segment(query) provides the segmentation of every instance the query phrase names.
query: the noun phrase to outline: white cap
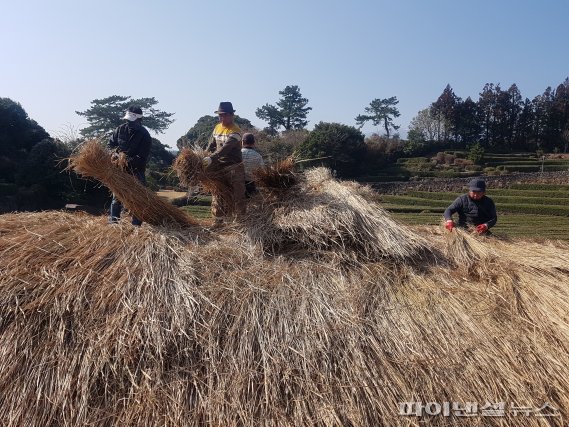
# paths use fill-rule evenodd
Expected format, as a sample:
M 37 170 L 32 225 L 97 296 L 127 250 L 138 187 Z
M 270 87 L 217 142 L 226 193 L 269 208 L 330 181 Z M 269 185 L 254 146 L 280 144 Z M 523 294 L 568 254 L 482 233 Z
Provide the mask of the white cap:
M 141 114 L 137 114 L 129 111 L 128 110 L 123 118 L 129 121 L 134 121 L 143 117 L 143 115 Z

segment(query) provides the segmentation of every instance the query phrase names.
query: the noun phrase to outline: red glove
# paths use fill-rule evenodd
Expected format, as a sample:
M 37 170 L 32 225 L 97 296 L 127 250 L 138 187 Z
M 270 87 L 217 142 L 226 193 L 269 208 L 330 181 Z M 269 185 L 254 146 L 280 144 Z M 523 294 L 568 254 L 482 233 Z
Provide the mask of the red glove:
M 455 226 L 454 222 L 451 220 L 447 220 L 445 226 L 445 227 L 448 231 L 452 231 Z
M 486 232 L 488 230 L 488 226 L 485 224 L 481 224 L 475 227 L 477 228 L 475 229 L 478 234 L 482 234 Z

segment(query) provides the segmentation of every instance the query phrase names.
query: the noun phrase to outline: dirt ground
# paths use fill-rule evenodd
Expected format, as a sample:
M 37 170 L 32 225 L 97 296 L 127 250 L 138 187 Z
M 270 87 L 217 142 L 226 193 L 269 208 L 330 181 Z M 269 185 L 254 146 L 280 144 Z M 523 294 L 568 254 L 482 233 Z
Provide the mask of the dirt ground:
M 172 190 L 162 190 L 157 192 L 157 195 L 166 199 L 170 200 L 182 197 L 185 197 L 187 193 L 185 192 L 180 192 Z

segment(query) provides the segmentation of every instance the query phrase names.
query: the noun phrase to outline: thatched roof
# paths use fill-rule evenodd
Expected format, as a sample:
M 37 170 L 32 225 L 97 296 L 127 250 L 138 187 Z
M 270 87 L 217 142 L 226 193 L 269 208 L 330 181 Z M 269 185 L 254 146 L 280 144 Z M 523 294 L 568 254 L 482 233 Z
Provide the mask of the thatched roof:
M 435 425 L 541 426 L 545 419 L 506 412 L 505 417 L 399 416 L 400 402 L 506 402 L 539 408 L 547 401 L 567 419 L 569 407 L 569 245 L 553 242 L 545 244 L 487 239 L 431 228 L 412 229 L 400 226 L 356 186 L 335 181 L 322 170 L 303 176 L 285 198 L 265 193 L 252 203 L 265 210 L 274 202 L 272 219 L 258 226 L 256 211 L 241 224 L 214 233 L 197 227 L 184 229 L 152 226 L 108 225 L 104 219 L 60 212 L 0 215 L 0 388 L 0 425 L 167 425 L 282 426 L 323 425 L 384 426 Z M 547 418 L 561 427 L 561 417 Z M 313 220 L 327 215 L 329 222 Z M 269 244 L 286 238 L 287 244 Z

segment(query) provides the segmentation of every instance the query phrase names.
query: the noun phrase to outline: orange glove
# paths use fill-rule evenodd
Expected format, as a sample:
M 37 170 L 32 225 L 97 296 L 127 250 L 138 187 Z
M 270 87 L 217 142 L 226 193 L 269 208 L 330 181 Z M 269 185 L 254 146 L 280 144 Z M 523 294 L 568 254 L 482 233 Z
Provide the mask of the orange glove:
M 475 229 L 478 234 L 482 234 L 486 232 L 488 230 L 488 226 L 485 224 L 481 224 L 475 227 L 477 228 Z
M 448 231 L 452 231 L 455 226 L 454 222 L 451 220 L 447 220 L 445 226 L 445 227 Z

